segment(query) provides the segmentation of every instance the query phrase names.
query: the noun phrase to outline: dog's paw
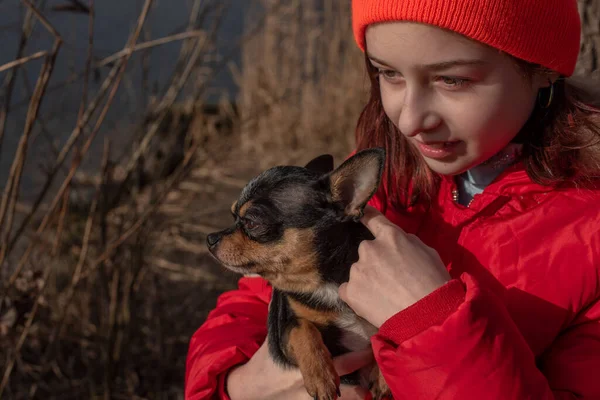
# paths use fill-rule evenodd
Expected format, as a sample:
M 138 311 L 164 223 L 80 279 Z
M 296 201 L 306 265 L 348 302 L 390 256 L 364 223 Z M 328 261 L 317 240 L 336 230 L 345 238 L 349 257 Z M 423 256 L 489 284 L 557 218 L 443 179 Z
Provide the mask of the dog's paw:
M 371 372 L 371 383 L 370 390 L 373 400 L 391 399 L 392 395 L 390 390 L 381 372 L 376 365 Z
M 382 383 L 384 384 L 379 383 L 375 383 L 371 389 L 371 393 L 373 400 L 376 400 L 391 399 L 392 397 L 391 391 L 385 382 Z
M 332 364 L 330 365 L 324 365 L 323 368 L 315 368 L 311 373 L 304 377 L 304 384 L 307 391 L 314 400 L 334 400 L 341 396 L 340 391 L 340 379 Z

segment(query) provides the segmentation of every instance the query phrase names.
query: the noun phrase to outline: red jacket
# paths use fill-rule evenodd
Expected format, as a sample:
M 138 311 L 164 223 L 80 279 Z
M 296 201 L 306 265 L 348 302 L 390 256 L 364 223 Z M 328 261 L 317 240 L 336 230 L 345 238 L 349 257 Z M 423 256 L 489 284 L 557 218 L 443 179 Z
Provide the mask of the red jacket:
M 590 189 L 567 187 L 555 190 L 532 183 L 520 163 L 506 170 L 465 208 L 452 201 L 453 180 L 444 177 L 437 202 L 429 212 L 418 206 L 401 215 L 388 206 L 386 217 L 407 231 L 415 234 L 440 253 L 453 278 L 449 283 L 386 321 L 371 340 L 376 359 L 396 399 L 600 399 L 600 185 Z M 191 338 L 187 363 L 185 395 L 187 399 L 206 399 L 218 392 L 218 398 L 227 399 L 223 386 L 225 374 L 232 367 L 249 359 L 266 337 L 267 306 L 272 290 L 262 278 L 241 278 L 238 290 L 223 294 L 206 321 Z M 370 203 L 382 210 L 382 198 L 374 198 Z

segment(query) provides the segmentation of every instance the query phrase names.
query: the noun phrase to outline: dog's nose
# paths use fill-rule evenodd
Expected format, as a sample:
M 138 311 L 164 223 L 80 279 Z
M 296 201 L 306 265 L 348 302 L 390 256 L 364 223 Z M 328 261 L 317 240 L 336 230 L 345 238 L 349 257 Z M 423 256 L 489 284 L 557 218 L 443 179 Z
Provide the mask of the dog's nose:
M 209 247 L 212 247 L 216 245 L 219 241 L 221 239 L 221 235 L 214 233 L 207 235 L 207 243 Z

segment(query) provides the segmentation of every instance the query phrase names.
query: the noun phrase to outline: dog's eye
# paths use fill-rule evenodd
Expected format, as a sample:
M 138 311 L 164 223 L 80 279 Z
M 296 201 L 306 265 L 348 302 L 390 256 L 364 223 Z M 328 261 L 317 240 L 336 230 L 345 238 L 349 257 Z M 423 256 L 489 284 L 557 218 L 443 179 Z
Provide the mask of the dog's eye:
M 246 219 L 244 223 L 244 224 L 246 228 L 251 230 L 259 226 L 260 225 L 253 221 L 252 220 Z

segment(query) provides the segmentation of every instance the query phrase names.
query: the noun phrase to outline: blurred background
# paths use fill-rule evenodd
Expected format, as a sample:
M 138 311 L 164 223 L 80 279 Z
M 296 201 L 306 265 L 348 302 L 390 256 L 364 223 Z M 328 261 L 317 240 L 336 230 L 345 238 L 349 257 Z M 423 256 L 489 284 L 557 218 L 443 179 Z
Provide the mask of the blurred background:
M 206 252 L 205 236 L 230 224 L 229 207 L 249 178 L 268 167 L 279 164 L 301 165 L 321 153 L 333 154 L 338 164 L 353 148 L 355 125 L 369 90 L 362 54 L 353 43 L 349 0 L 0 0 L 0 309 L 0 399 L 182 399 L 186 352 L 190 337 L 203 322 L 219 294 L 235 287 L 238 276 L 219 267 Z M 578 74 L 597 75 L 600 57 L 600 1 L 579 0 L 584 29 Z

